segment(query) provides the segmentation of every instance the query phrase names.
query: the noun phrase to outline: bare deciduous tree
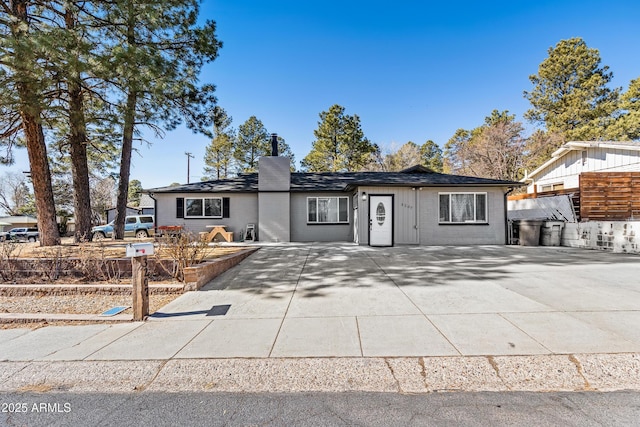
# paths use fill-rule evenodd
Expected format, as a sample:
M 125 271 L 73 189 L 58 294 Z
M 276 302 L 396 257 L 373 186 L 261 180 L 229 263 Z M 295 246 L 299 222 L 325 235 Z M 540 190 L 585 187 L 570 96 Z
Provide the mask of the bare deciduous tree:
M 29 187 L 27 179 L 24 175 L 19 173 L 7 172 L 0 179 L 0 210 L 4 210 L 9 215 L 26 215 L 35 213 L 35 208 L 33 195 Z
M 507 111 L 499 112 L 495 109 L 490 116 L 485 119 L 485 124 L 470 131 L 459 129 L 446 145 L 446 161 L 447 171 L 454 174 L 469 175 L 488 178 L 510 180 L 517 180 L 521 178 L 525 152 L 526 140 L 523 136 L 524 128 L 520 122 L 515 122 L 515 115 L 509 115 Z

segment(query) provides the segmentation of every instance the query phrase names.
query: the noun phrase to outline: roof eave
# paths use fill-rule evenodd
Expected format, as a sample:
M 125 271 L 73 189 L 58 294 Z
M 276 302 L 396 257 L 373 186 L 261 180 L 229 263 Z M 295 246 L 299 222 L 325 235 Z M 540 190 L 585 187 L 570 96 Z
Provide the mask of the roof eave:
M 640 151 L 640 144 L 635 145 L 613 144 L 605 142 L 599 142 L 595 141 L 591 142 L 587 141 L 571 141 L 564 144 L 552 154 L 551 158 L 521 180 L 522 183 L 534 177 L 554 162 L 559 159 L 567 153 L 571 151 L 581 150 L 589 148 L 603 148 L 632 151 Z

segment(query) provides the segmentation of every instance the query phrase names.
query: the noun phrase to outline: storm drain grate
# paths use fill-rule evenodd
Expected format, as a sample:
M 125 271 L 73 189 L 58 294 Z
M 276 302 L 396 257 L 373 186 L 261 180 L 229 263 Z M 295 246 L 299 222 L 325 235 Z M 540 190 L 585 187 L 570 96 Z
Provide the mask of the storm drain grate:
M 211 310 L 205 315 L 207 316 L 222 316 L 226 315 L 231 305 L 229 304 L 227 305 L 217 305 L 213 306 Z

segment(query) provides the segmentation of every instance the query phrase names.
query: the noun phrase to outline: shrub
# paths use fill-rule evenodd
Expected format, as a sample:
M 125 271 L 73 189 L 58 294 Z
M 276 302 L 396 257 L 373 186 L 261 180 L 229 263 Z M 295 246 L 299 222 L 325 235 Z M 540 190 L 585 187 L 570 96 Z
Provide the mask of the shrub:
M 183 231 L 171 236 L 159 239 L 158 249 L 155 253 L 156 261 L 161 256 L 169 257 L 173 262 L 173 266 L 172 271 L 167 271 L 175 279 L 184 283 L 184 269 L 201 262 L 211 254 L 212 248 L 208 242 L 201 238 L 197 237 L 192 233 Z

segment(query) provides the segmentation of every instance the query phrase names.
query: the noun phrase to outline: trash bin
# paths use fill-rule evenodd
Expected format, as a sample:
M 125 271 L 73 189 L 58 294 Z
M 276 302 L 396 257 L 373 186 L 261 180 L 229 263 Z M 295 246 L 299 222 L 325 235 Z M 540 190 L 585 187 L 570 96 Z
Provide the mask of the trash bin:
M 540 238 L 540 242 L 542 246 L 560 246 L 561 242 L 561 236 L 564 225 L 564 221 L 545 221 L 542 226 L 540 232 L 541 236 Z
M 519 231 L 519 244 L 525 246 L 538 246 L 540 241 L 540 233 L 541 227 L 544 221 L 542 220 L 520 220 L 516 221 Z

